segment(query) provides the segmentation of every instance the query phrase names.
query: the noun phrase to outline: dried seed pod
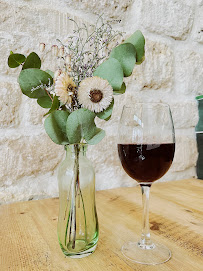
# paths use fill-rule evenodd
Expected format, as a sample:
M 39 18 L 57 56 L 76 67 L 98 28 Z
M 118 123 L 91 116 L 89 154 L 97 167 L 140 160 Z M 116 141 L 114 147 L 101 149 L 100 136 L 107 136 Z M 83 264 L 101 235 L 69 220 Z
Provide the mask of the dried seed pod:
M 62 71 L 63 70 L 59 69 L 55 71 L 54 76 L 54 80 L 55 82 L 60 75 L 61 75 Z
M 58 56 L 58 46 L 56 45 L 52 45 L 51 51 L 53 56 Z
M 40 52 L 43 52 L 45 49 L 45 45 L 46 47 L 45 43 L 41 43 L 40 42 L 39 47 Z
M 59 49 L 58 55 L 60 56 L 58 57 L 63 57 L 64 55 L 64 46 L 61 46 Z
M 71 63 L 71 55 L 69 53 L 67 56 L 66 54 L 65 61 L 66 65 L 70 65 Z

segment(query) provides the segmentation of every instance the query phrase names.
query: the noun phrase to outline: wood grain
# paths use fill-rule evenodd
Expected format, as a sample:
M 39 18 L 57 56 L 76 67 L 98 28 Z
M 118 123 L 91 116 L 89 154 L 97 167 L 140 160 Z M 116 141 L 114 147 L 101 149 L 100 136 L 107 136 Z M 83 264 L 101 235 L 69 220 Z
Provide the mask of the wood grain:
M 172 252 L 172 259 L 164 264 L 155 266 L 139 265 L 126 260 L 121 253 L 121 246 L 126 241 L 139 239 L 141 228 L 141 218 L 142 214 L 141 199 L 141 192 L 139 187 L 129 188 L 123 188 L 101 191 L 96 193 L 100 230 L 100 234 L 98 246 L 94 254 L 86 258 L 80 259 L 70 259 L 65 257 L 62 253 L 58 244 L 56 228 L 57 226 L 58 204 L 58 198 L 27 202 L 21 202 L 13 204 L 0 206 L 0 216 L 1 220 L 0 227 L 0 270 L 5 271 L 9 270 L 14 271 L 22 270 L 29 271 L 43 270 L 50 271 L 64 270 L 69 271 L 98 271 L 115 271 L 148 270 L 152 271 L 156 270 L 166 271 L 170 270 L 187 271 L 203 270 L 203 260 L 202 256 L 203 238 L 203 213 L 202 209 L 203 197 L 203 181 L 194 179 L 178 181 L 164 183 L 154 183 L 151 190 L 150 209 L 150 220 L 151 234 L 153 239 L 164 244 L 170 248 Z

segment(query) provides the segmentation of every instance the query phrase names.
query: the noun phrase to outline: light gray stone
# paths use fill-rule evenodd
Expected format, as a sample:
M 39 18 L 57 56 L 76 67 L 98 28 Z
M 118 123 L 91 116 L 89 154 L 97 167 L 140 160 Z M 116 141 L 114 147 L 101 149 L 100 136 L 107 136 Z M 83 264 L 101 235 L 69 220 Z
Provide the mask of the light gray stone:
M 103 17 L 120 19 L 124 16 L 122 15 L 127 12 L 129 7 L 132 5 L 133 1 L 131 0 L 125 0 L 121 1 L 117 0 L 105 0 L 101 1 L 93 0 L 75 0 L 77 1 L 71 0 L 65 0 L 65 1 L 68 5 L 77 9 L 82 10 L 86 12 L 89 11 L 95 14 L 103 14 Z
M 11 185 L 12 184 L 8 181 L 4 183 L 6 184 L 2 187 L 0 185 L 0 204 L 11 203 L 9 202 L 20 201 L 26 201 L 58 196 L 58 187 L 57 178 L 56 174 L 52 174 L 52 172 L 48 172 L 47 174 L 41 174 L 36 177 L 34 176 L 27 176 L 23 177 L 20 179 L 15 183 Z
M 175 64 L 176 86 L 176 93 L 189 94 L 194 96 L 195 95 L 201 95 L 203 91 L 202 87 L 203 85 L 203 78 L 202 74 L 203 68 L 203 55 L 200 54 L 196 52 L 188 50 L 186 51 L 180 50 L 182 51 L 177 51 L 175 57 Z
M 23 112 L 23 113 L 26 119 L 26 121 L 30 123 L 31 124 L 37 125 L 40 124 L 42 125 L 43 123 L 43 118 L 45 114 L 49 111 L 49 109 L 45 109 L 41 107 L 37 104 L 37 100 L 35 99 L 29 99 L 29 97 L 24 105 Z
M 181 103 L 181 101 L 173 103 L 170 104 L 173 119 L 175 128 L 177 129 L 180 128 L 187 128 L 194 127 L 197 125 L 198 119 L 198 112 L 197 103 L 194 99 L 194 101 L 184 101 L 184 99 Z
M 197 149 L 195 134 L 195 130 L 194 133 L 193 137 L 186 136 L 182 135 L 176 135 L 176 140 L 175 155 L 173 163 L 171 169 L 172 172 L 178 172 L 183 171 L 191 167 L 194 167 L 196 164 L 198 154 Z
M 13 127 L 18 125 L 19 123 L 19 110 L 21 101 L 21 97 L 22 95 L 17 83 L 13 83 L 1 82 L 0 80 L 0 127 Z
M 175 39 L 180 39 L 184 40 L 188 35 L 191 29 L 193 21 L 194 14 L 193 1 L 178 0 L 180 1 L 174 0 L 169 1 L 165 0 L 143 0 L 142 3 L 141 18 L 142 22 L 142 26 L 148 30 L 155 33 L 167 35 Z
M 195 22 L 194 24 L 192 36 L 194 40 L 195 41 L 200 43 L 203 44 L 203 14 L 202 16 L 203 12 L 203 2 L 202 0 L 199 4 L 199 6 L 196 11 Z
M 173 81 L 173 52 L 166 44 L 149 40 L 147 38 L 145 49 L 146 47 L 145 57 L 145 61 L 140 65 L 136 65 L 133 72 L 132 76 L 127 79 L 128 83 L 132 82 L 140 89 L 162 89 L 171 88 Z
M 53 172 L 60 161 L 61 161 L 63 153 L 63 147 L 58 145 L 54 144 L 45 133 L 37 135 L 26 135 L 22 136 L 18 135 L 12 137 L 12 139 L 4 137 L 1 140 L 0 156 L 3 158 L 0 161 L 0 186 L 3 186 L 5 182 L 9 182 L 11 184 L 17 184 L 19 179 L 25 176 L 35 176 L 36 178 L 40 174 L 49 172 Z

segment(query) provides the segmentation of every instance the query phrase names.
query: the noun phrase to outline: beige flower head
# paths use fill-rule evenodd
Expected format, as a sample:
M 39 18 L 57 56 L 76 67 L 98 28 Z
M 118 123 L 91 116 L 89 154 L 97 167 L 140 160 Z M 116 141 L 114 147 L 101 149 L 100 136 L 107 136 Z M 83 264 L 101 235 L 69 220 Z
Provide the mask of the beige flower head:
M 68 76 L 68 74 L 64 72 L 65 73 L 62 73 L 58 76 L 56 81 L 55 84 L 55 92 L 58 97 L 59 95 L 59 100 L 64 104 L 68 104 L 69 106 L 72 102 L 73 96 L 75 94 L 76 90 L 76 86 L 72 78 Z
M 81 81 L 78 91 L 78 100 L 82 107 L 89 109 L 90 111 L 97 112 L 95 113 L 101 112 L 107 108 L 111 103 L 113 96 L 113 89 L 111 86 L 108 82 L 108 81 L 96 76 L 88 78 L 87 78 Z

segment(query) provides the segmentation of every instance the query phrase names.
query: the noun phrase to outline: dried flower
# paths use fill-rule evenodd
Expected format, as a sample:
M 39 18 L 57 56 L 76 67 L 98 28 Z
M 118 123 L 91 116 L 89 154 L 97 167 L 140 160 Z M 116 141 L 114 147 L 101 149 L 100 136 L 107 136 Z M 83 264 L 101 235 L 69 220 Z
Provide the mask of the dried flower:
M 39 47 L 39 51 L 42 52 L 45 50 L 45 43 L 40 43 Z
M 58 46 L 56 45 L 52 45 L 51 51 L 53 56 L 58 56 Z
M 71 57 L 68 53 L 68 55 L 66 55 L 65 62 L 68 66 L 69 65 L 71 64 Z
M 57 78 L 56 82 L 55 83 L 55 92 L 58 97 L 59 95 L 59 100 L 64 104 L 66 104 L 71 105 L 73 97 L 76 91 L 76 86 L 71 77 L 69 77 L 67 73 L 61 73 Z
M 108 82 L 108 81 L 96 76 L 89 78 L 87 78 L 81 81 L 78 91 L 78 99 L 80 104 L 85 108 L 97 113 L 102 111 L 106 109 L 110 104 L 112 100 L 113 96 L 113 89 L 109 83 Z
M 54 81 L 56 81 L 58 77 L 62 74 L 62 70 L 60 69 L 56 70 L 56 72 L 54 74 Z
M 58 55 L 60 56 L 58 57 L 63 57 L 64 55 L 64 46 L 61 46 L 59 49 Z

